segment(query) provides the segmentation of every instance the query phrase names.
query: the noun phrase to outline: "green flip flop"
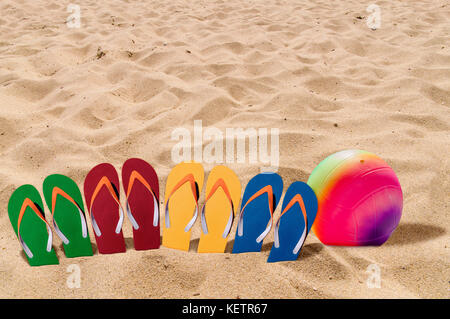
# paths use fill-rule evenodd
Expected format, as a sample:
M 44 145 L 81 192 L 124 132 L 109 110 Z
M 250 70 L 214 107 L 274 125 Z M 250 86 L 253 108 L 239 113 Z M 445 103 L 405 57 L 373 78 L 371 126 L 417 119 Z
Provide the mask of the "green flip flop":
M 41 196 L 35 187 L 31 185 L 23 185 L 14 191 L 10 198 L 8 205 L 8 213 L 11 223 L 28 260 L 30 266 L 35 266 L 59 264 L 55 251 L 52 246 L 52 231 L 48 222 L 46 221 Z
M 63 242 L 65 255 L 69 258 L 93 255 L 92 245 L 90 239 L 84 211 L 84 207 L 81 193 L 76 183 L 68 177 L 63 175 L 56 174 L 48 176 L 44 181 L 43 188 L 44 198 L 49 208 L 53 218 L 53 225 L 57 234 Z

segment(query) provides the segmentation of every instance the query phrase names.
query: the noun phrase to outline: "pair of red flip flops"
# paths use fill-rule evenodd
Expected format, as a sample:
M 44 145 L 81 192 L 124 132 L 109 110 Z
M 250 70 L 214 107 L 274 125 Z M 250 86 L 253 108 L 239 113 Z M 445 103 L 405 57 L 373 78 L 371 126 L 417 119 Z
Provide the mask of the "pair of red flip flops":
M 117 172 L 113 165 L 105 163 L 95 166 L 87 175 L 84 184 L 84 195 L 91 220 L 99 253 L 106 254 L 125 252 L 126 246 L 122 231 L 122 226 L 124 219 L 125 211 L 133 227 L 134 246 L 136 250 L 158 249 L 160 245 L 159 200 L 159 183 L 157 174 L 151 165 L 144 160 L 133 158 L 126 161 L 122 168 L 122 181 L 126 197 L 126 203 L 124 207 L 120 201 L 120 184 Z

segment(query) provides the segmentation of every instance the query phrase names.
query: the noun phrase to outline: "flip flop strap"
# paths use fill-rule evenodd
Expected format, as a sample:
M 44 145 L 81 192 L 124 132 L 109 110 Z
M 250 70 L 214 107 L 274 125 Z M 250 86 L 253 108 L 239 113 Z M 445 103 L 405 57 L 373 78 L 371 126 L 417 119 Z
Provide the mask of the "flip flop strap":
M 53 220 L 53 224 L 55 228 L 55 230 L 57 234 L 66 245 L 70 242 L 67 238 L 62 232 L 58 226 L 56 221 L 54 217 L 56 205 L 56 201 L 58 196 L 59 195 L 66 199 L 74 205 L 78 210 L 80 216 L 82 228 L 82 237 L 85 238 L 87 237 L 87 224 L 86 222 L 84 213 L 81 208 L 75 200 L 69 195 L 60 188 L 58 187 L 54 187 L 52 193 L 52 204 L 51 211 Z
M 92 210 L 93 204 L 102 187 L 106 187 L 109 192 L 113 198 L 119 206 L 119 220 L 116 226 L 115 233 L 118 234 L 120 233 L 122 227 L 124 216 L 123 209 L 118 196 L 109 179 L 105 176 L 103 176 L 97 185 L 92 196 L 90 204 L 90 213 L 92 221 L 92 225 L 95 232 L 98 237 L 101 237 L 101 232 L 96 221 Z
M 269 208 L 271 216 L 267 226 L 265 230 L 257 237 L 256 241 L 259 243 L 266 237 L 272 226 L 273 222 L 273 215 L 274 211 L 273 202 L 273 190 L 271 185 L 268 185 L 262 188 L 247 200 L 247 201 L 241 210 L 241 211 L 238 224 L 238 236 L 243 236 L 243 216 L 245 209 L 250 202 L 257 198 L 267 192 Z
M 195 207 L 193 217 L 186 226 L 184 230 L 186 232 L 187 232 L 191 229 L 197 218 L 198 212 L 198 201 L 195 183 L 195 179 L 193 175 L 194 174 L 188 174 L 178 182 L 172 190 L 168 197 L 165 207 L 165 224 L 166 228 L 170 228 L 169 211 L 169 202 L 172 195 L 183 185 L 187 182 L 189 182 L 191 186 L 192 195 L 193 195 L 195 202 Z
M 46 224 L 48 235 L 47 246 L 46 248 L 47 252 L 50 252 L 52 248 L 52 234 L 50 226 L 36 205 L 31 199 L 27 198 L 26 198 L 23 203 L 20 211 L 18 220 L 17 225 L 17 229 L 19 241 L 21 243 L 22 247 L 29 258 L 33 258 L 33 254 L 22 238 L 21 234 L 20 233 L 20 228 L 21 222 L 25 212 L 28 207 L 32 209 L 35 214 Z
M 301 236 L 297 243 L 292 252 L 293 254 L 297 254 L 303 245 L 306 238 L 308 226 L 308 220 L 304 203 L 302 196 L 300 194 L 296 194 L 290 201 L 281 214 L 279 218 L 276 223 L 274 231 L 274 244 L 277 249 L 280 245 L 279 240 L 279 226 L 281 219 L 281 218 L 291 207 L 297 203 L 299 206 L 303 215 L 305 222 L 305 226 L 304 228 Z
M 215 193 L 219 188 L 219 187 L 222 188 L 229 201 L 231 205 L 230 217 L 229 218 L 226 226 L 224 231 L 222 235 L 223 239 L 227 237 L 231 229 L 232 223 L 233 225 L 234 215 L 234 207 L 232 199 L 229 191 L 223 179 L 219 178 L 216 182 L 207 196 L 203 205 L 201 213 L 201 221 L 202 229 L 204 234 L 208 234 L 208 230 L 206 220 L 205 214 L 205 210 L 206 204 L 208 201 Z
M 130 194 L 136 180 L 142 183 L 147 190 L 151 193 L 153 200 L 154 207 L 153 218 L 153 225 L 154 227 L 158 226 L 159 222 L 159 201 L 156 196 L 153 190 L 149 184 L 142 175 L 137 172 L 138 171 L 133 170 L 130 176 L 128 187 L 126 194 L 127 199 L 126 200 L 127 214 L 131 222 L 133 227 L 135 230 L 139 229 L 139 226 L 131 211 L 131 209 L 128 200 Z

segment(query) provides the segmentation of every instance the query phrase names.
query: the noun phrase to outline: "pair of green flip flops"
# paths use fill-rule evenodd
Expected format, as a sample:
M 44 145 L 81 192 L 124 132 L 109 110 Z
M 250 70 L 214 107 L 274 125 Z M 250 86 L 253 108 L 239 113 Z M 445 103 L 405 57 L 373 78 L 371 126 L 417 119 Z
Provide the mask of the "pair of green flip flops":
M 55 174 L 47 177 L 43 184 L 43 192 L 46 203 L 52 215 L 53 228 L 62 241 L 66 257 L 92 256 L 93 252 L 87 225 L 82 196 L 77 184 L 71 179 L 63 175 Z M 30 265 L 35 266 L 59 264 L 57 256 L 52 244 L 53 239 L 52 230 L 49 223 L 45 218 L 43 202 L 37 189 L 31 185 L 23 185 L 14 191 L 9 201 L 8 208 L 8 214 L 14 230 L 21 244 Z

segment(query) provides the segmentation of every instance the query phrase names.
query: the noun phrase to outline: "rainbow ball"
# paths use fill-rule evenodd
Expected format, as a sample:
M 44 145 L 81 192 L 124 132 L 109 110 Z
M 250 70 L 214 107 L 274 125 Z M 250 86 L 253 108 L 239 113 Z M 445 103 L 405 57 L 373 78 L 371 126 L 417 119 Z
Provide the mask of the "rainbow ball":
M 388 164 L 375 154 L 360 150 L 344 150 L 331 155 L 321 162 L 312 172 L 307 183 L 314 191 L 318 199 L 319 206 L 316 218 L 312 228 L 317 237 L 325 244 L 330 245 L 357 246 L 374 245 L 381 245 L 388 239 L 399 223 L 401 217 L 403 202 L 402 190 L 396 174 Z

